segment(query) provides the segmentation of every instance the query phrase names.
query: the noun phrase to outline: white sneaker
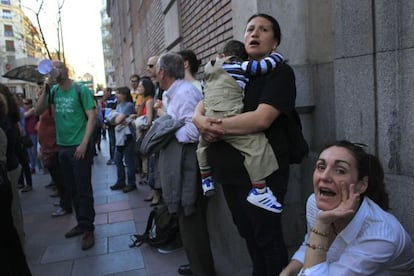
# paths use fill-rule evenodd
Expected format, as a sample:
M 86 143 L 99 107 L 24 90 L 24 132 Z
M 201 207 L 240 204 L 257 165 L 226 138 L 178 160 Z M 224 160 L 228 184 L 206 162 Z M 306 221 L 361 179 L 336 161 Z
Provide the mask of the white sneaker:
M 278 202 L 276 198 L 268 187 L 266 187 L 266 189 L 264 193 L 260 193 L 254 188 L 251 189 L 247 197 L 247 201 L 254 205 L 272 212 L 277 213 L 281 213 L 283 209 L 282 205 Z
M 202 184 L 203 194 L 208 197 L 211 196 L 213 196 L 216 192 L 214 184 L 211 177 L 206 177 L 208 178 L 202 179 Z

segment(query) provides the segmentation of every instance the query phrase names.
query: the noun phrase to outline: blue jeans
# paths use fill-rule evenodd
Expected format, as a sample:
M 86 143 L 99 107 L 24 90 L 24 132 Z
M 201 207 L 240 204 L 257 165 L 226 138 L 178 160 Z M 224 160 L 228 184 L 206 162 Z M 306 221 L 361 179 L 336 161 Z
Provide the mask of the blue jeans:
M 77 146 L 64 146 L 59 147 L 59 158 L 61 171 L 66 191 L 70 193 L 72 198 L 78 225 L 82 230 L 94 231 L 94 220 L 95 216 L 93 192 L 91 178 L 92 162 L 93 158 L 92 147 L 90 144 L 83 159 L 77 160 L 73 157 Z
M 125 142 L 125 146 L 116 146 L 115 162 L 117 167 L 117 180 L 116 184 L 126 184 L 126 176 L 123 161 L 125 157 L 125 161 L 127 173 L 127 185 L 136 186 L 136 177 L 135 173 L 136 167 L 136 163 L 135 144 L 134 140 L 131 135 Z

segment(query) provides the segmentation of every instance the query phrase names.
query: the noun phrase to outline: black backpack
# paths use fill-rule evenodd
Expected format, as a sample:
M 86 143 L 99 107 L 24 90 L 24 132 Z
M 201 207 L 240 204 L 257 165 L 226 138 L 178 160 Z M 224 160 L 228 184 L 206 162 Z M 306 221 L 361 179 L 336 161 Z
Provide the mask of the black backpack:
M 180 238 L 178 219 L 176 214 L 170 214 L 166 205 L 162 206 L 153 208 L 148 217 L 145 232 L 142 234 L 137 234 L 131 235 L 131 239 L 133 243 L 128 246 L 132 247 L 140 247 L 144 242 L 154 247 L 160 247 Z
M 300 118 L 295 108 L 291 113 L 291 114 L 286 116 L 287 118 L 287 129 L 289 148 L 289 158 L 290 164 L 300 164 L 304 157 L 308 156 L 309 150 L 309 146 L 303 135 L 302 130 L 302 126 Z

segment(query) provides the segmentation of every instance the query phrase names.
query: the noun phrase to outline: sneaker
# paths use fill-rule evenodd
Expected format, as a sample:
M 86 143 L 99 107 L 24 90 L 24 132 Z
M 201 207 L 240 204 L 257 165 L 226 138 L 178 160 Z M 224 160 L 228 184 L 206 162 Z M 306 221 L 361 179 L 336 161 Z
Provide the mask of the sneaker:
M 33 190 L 32 186 L 26 186 L 22 188 L 21 191 L 22 192 L 28 192 Z
M 52 212 L 51 216 L 54 217 L 58 217 L 66 215 L 72 213 L 70 212 L 69 212 L 60 207 L 58 208 L 53 212 Z
M 124 193 L 127 193 L 137 189 L 138 188 L 134 185 L 128 185 L 126 186 L 122 189 Z
M 213 196 L 216 192 L 215 187 L 211 177 L 207 177 L 207 178 L 202 179 L 202 187 L 204 196 L 208 196 L 206 197 Z
M 281 204 L 278 202 L 276 198 L 268 187 L 266 187 L 266 189 L 264 193 L 260 193 L 254 188 L 251 189 L 247 197 L 247 201 L 254 205 L 272 212 L 277 213 L 281 213 L 283 209 Z
M 95 239 L 94 238 L 94 232 L 88 230 L 84 232 L 82 239 L 82 244 L 81 249 L 83 250 L 87 250 L 94 246 Z
M 127 186 L 124 184 L 116 183 L 118 184 L 115 184 L 111 186 L 110 187 L 111 190 L 121 190 L 125 187 Z
M 65 234 L 65 237 L 68 238 L 74 237 L 77 236 L 82 235 L 84 232 L 80 227 L 78 224 L 77 226 L 73 227 L 70 231 Z

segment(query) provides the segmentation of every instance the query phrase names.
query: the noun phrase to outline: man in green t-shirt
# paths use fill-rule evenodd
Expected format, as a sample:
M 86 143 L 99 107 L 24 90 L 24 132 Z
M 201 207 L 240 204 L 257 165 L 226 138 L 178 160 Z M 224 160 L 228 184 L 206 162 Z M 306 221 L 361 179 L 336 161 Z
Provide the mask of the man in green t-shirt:
M 58 72 L 56 79 L 57 84 L 50 89 L 50 85 L 45 85 L 44 91 L 42 92 L 36 105 L 36 111 L 38 114 L 43 112 L 49 104 L 53 104 L 55 111 L 56 133 L 56 142 L 59 147 L 59 158 L 66 191 L 62 196 L 68 199 L 72 198 L 77 221 L 77 225 L 64 235 L 67 238 L 83 235 L 82 242 L 82 250 L 86 250 L 90 248 L 94 245 L 94 219 L 95 215 L 93 193 L 91 179 L 91 172 L 93 157 L 91 138 L 95 128 L 96 117 L 95 104 L 92 93 L 86 86 L 77 84 L 70 79 L 66 65 L 60 61 L 53 61 L 54 70 Z

